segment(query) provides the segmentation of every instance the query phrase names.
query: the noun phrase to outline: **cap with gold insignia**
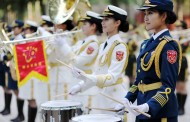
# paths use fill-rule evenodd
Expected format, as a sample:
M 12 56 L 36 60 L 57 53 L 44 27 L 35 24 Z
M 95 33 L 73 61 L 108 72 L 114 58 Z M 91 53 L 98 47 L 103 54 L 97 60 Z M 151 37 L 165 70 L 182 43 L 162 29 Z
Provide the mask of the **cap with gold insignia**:
M 127 12 L 124 10 L 118 7 L 112 5 L 108 5 L 106 9 L 104 11 L 101 16 L 104 17 L 108 16 L 112 16 L 116 18 L 121 20 L 126 21 L 127 17 Z
M 12 28 L 19 27 L 23 27 L 24 26 L 24 22 L 20 20 L 15 20 L 14 22 L 13 20 L 12 27 Z
M 168 12 L 172 13 L 171 14 L 169 18 L 170 18 L 170 20 L 169 24 L 173 24 L 176 20 L 177 19 L 176 15 L 173 11 L 173 2 L 170 0 L 145 0 L 144 5 L 140 8 L 137 9 L 143 11 L 145 10 L 153 8 L 153 9 L 160 10 Z
M 41 26 L 45 25 L 49 25 L 47 26 L 51 27 L 53 26 L 53 23 L 51 21 L 50 16 L 46 15 L 43 15 L 41 16 L 42 20 L 40 24 Z
M 168 11 L 173 12 L 173 2 L 170 0 L 145 0 L 145 1 L 144 5 L 140 8 L 137 10 L 145 10 L 151 8 L 156 8 L 156 9 Z
M 90 11 L 87 11 L 86 14 L 87 15 L 83 17 L 78 21 L 92 21 L 96 23 L 97 22 L 101 22 L 102 21 L 102 17 L 100 17 L 100 14 Z

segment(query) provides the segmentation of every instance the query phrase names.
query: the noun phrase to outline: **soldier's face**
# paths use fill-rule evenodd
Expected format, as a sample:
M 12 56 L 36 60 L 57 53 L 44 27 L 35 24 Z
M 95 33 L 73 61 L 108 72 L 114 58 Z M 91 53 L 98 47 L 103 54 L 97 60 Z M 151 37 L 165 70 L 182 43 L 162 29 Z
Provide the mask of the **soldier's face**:
M 65 31 L 67 26 L 65 25 L 67 24 L 57 24 L 56 26 L 55 24 L 55 29 L 63 29 L 61 30 Z
M 27 27 L 24 31 L 25 36 L 27 34 L 32 34 L 31 30 L 28 28 Z
M 145 10 L 144 14 L 145 12 L 144 20 L 146 28 L 148 31 L 153 30 L 156 32 L 160 30 L 160 29 L 164 27 L 162 26 L 165 26 L 165 19 L 166 19 L 164 15 L 160 15 L 158 11 L 152 10 L 148 10 L 150 9 L 146 10 Z
M 85 35 L 88 36 L 94 31 L 94 26 L 93 28 L 94 25 L 89 23 L 88 21 L 84 21 L 82 26 L 82 30 Z
M 117 22 L 114 18 L 108 17 L 104 17 L 102 21 L 102 28 L 104 33 L 108 33 L 108 34 L 113 32 L 117 30 L 118 30 L 119 24 L 120 26 L 120 21 L 118 20 Z
M 18 27 L 14 27 L 13 29 L 14 35 L 17 35 L 21 33 L 22 31 L 22 29 Z

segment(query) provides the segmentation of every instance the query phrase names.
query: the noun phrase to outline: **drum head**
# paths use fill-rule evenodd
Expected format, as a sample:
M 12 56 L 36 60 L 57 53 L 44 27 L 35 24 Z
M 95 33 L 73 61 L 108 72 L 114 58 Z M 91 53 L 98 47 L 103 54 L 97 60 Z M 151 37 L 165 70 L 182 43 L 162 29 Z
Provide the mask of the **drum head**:
M 121 118 L 117 117 L 113 115 L 101 114 L 90 114 L 88 115 L 83 115 L 76 117 L 72 118 L 72 121 L 75 122 L 121 122 Z
M 83 105 L 79 102 L 68 100 L 57 100 L 53 101 L 49 101 L 42 104 L 41 105 L 41 109 L 46 110 L 67 110 L 81 108 L 82 106 Z

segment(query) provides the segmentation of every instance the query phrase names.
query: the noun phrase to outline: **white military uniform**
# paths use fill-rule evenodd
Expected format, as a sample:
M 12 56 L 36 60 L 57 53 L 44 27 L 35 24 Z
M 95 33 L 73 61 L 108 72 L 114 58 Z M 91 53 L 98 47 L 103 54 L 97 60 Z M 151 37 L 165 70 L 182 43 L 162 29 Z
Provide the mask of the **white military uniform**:
M 123 83 L 122 80 L 123 72 L 127 64 L 128 60 L 128 50 L 125 43 L 123 43 L 118 33 L 108 39 L 102 44 L 101 44 L 98 56 L 96 61 L 94 73 L 92 75 L 88 75 L 86 76 L 92 80 L 93 81 L 86 81 L 86 83 L 82 82 L 80 83 L 83 85 L 82 90 L 83 91 L 94 85 L 98 86 L 100 88 L 99 91 L 112 97 L 118 99 L 120 99 L 124 97 L 126 93 L 126 83 Z M 106 108 L 113 108 L 117 103 L 114 102 L 98 94 L 97 94 L 94 101 L 93 102 L 93 107 Z M 97 111 L 95 110 L 91 112 L 94 113 L 105 113 L 105 111 Z M 107 42 L 107 46 L 105 46 L 106 44 Z
M 73 87 L 72 88 L 70 94 L 75 94 L 80 91 L 83 91 L 93 86 L 97 86 L 98 91 L 95 91 L 97 94 L 94 101 L 92 106 L 94 107 L 103 108 L 113 108 L 117 103 L 114 102 L 97 93 L 102 92 L 116 99 L 119 99 L 124 97 L 126 93 L 126 86 L 122 79 L 123 73 L 127 65 L 128 61 L 128 49 L 126 43 L 125 44 L 119 35 L 120 34 L 115 34 L 110 37 L 102 44 L 101 44 L 97 59 L 95 65 L 95 69 L 93 74 L 84 74 L 80 71 L 76 69 L 73 69 L 73 75 L 78 78 L 83 80 L 83 82 L 81 82 Z M 122 25 L 122 23 L 126 23 L 127 16 L 127 12 L 122 9 L 115 6 L 109 5 L 108 5 L 101 16 L 104 17 L 108 17 L 110 16 L 121 21 L 121 27 L 126 25 Z M 106 113 L 105 111 L 101 111 L 93 110 L 92 113 Z M 117 28 L 122 31 L 128 31 L 121 28 Z M 104 24 L 104 19 L 102 23 Z
M 73 59 L 73 60 L 72 64 L 78 68 L 82 70 L 87 73 L 91 74 L 93 69 L 93 65 L 95 62 L 96 58 L 98 54 L 99 48 L 99 43 L 97 39 L 97 36 L 96 35 L 92 35 L 88 37 L 84 39 L 84 40 L 81 44 L 81 45 L 79 44 L 80 47 L 77 52 L 76 50 L 76 55 Z
M 51 93 L 50 100 L 59 99 L 68 99 L 68 97 L 66 96 L 56 97 L 54 96 L 58 95 L 69 92 L 68 91 L 68 83 L 72 81 L 74 78 L 72 77 L 70 72 L 68 68 L 65 66 L 59 63 L 56 59 L 57 59 L 66 63 L 67 64 L 69 63 L 70 59 L 72 56 L 72 54 L 70 54 L 71 48 L 70 50 L 70 46 L 67 43 L 67 42 L 72 40 L 72 37 L 67 35 L 62 35 L 64 36 L 59 36 L 62 38 L 58 38 L 61 40 L 55 40 L 54 44 L 52 44 L 48 50 L 52 50 L 51 51 L 47 51 L 48 53 L 48 57 L 49 67 L 50 65 L 49 73 L 50 89 Z M 60 48 L 64 48 L 64 51 L 62 49 Z M 64 44 L 64 47 L 63 46 Z
M 99 42 L 96 35 L 91 35 L 83 40 L 79 45 L 78 43 L 79 48 L 76 52 L 76 56 L 73 59 L 73 60 L 72 64 L 81 70 L 88 74 L 92 74 L 92 73 L 94 69 L 94 64 L 98 55 L 99 49 Z M 93 97 L 92 95 L 95 89 L 93 88 L 92 88 L 88 90 L 84 93 L 86 95 L 82 96 L 75 96 L 71 97 L 71 99 L 81 101 L 83 105 L 83 107 L 87 107 L 85 106 L 91 107 L 93 103 Z M 79 80 L 76 81 L 78 82 L 73 82 L 70 86 L 70 88 L 79 82 L 81 81 Z

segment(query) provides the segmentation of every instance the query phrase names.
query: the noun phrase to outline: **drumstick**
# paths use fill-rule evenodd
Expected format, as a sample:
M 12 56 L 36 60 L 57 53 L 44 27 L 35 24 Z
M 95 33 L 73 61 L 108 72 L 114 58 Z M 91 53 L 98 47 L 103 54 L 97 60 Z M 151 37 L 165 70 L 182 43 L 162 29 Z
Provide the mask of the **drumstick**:
M 100 93 L 101 95 L 111 100 L 121 104 L 123 105 L 125 104 L 109 96 L 102 93 Z M 134 109 L 135 111 L 141 114 L 145 115 L 145 116 L 150 118 L 152 116 L 144 112 L 142 112 L 138 110 Z
M 68 65 L 60 60 L 56 59 L 58 62 L 64 65 L 70 69 L 72 70 L 72 67 Z
M 72 95 L 68 93 L 63 93 L 65 94 L 60 94 L 53 97 L 55 98 L 63 96 Z M 83 94 L 75 94 L 78 96 L 94 96 L 96 95 Z
M 72 70 L 73 68 L 65 63 L 57 59 L 56 60 L 67 67 Z M 79 72 L 79 74 L 90 80 L 92 79 L 88 78 L 85 74 Z
M 61 97 L 62 96 L 66 96 L 71 95 L 69 93 L 65 93 L 63 94 L 62 94 L 54 96 L 54 98 Z
M 101 110 L 105 111 L 118 112 L 120 111 L 112 109 L 100 108 L 88 107 L 85 108 L 90 109 Z M 127 112 L 128 114 L 128 111 L 124 111 Z

